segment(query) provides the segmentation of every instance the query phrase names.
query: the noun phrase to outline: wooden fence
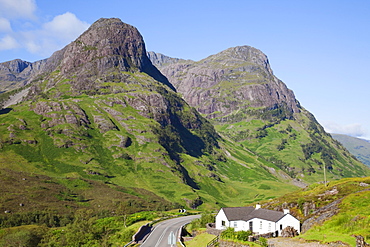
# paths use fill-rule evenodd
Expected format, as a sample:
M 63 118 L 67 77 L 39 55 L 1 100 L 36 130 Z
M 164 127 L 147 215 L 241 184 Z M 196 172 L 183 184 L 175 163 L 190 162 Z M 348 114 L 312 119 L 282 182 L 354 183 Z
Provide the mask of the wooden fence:
M 207 247 L 212 247 L 216 246 L 216 243 L 218 243 L 219 237 L 220 236 L 216 236 L 215 238 L 210 241 L 207 245 Z

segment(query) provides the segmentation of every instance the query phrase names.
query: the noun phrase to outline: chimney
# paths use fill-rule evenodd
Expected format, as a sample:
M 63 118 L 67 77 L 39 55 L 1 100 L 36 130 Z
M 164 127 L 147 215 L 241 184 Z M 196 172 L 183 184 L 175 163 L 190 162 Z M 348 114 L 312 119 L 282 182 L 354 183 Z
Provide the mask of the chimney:
M 283 209 L 284 215 L 286 214 L 290 214 L 290 210 L 288 209 Z
M 255 210 L 256 209 L 260 209 L 261 207 L 261 205 L 260 204 L 256 204 Z

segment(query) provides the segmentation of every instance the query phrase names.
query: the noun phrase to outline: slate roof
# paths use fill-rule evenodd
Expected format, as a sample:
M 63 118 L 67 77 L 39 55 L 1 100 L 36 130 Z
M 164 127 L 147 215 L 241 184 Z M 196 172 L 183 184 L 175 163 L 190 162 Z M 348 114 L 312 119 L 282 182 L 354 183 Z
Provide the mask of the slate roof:
M 264 219 L 269 221 L 276 222 L 282 218 L 285 214 L 283 212 L 265 209 L 261 208 L 257 209 L 253 207 L 230 207 L 228 208 L 222 208 L 228 220 L 231 221 L 239 220 L 248 221 L 254 218 Z
M 254 207 L 229 207 L 227 208 L 222 208 L 226 216 L 229 221 L 237 220 L 241 220 L 243 218 L 247 215 L 251 214 L 255 209 Z

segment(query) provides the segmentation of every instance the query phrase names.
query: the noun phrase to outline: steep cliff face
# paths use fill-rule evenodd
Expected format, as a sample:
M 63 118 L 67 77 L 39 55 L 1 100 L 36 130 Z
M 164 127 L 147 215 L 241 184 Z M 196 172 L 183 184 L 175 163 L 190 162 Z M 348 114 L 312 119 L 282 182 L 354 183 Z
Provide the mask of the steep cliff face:
M 121 75 L 121 71 L 130 73 L 141 72 L 145 73 L 174 90 L 174 88 L 168 81 L 149 60 L 146 54 L 145 44 L 141 35 L 136 28 L 123 22 L 116 18 L 106 19 L 102 18 L 92 24 L 90 28 L 74 41 L 61 50 L 56 52 L 49 58 L 43 68 L 38 74 L 42 74 L 54 72 L 54 78 L 49 79 L 49 83 L 46 85 L 46 89 L 54 86 L 59 77 L 65 77 L 72 81 L 73 88 L 80 92 L 85 90 L 92 92 L 100 89 L 104 81 L 109 80 L 124 81 L 128 82 L 126 76 Z M 111 78 L 105 78 L 108 73 Z
M 19 75 L 24 72 L 24 81 L 28 81 L 28 94 L 18 106 L 8 106 L 16 109 L 1 116 L 2 120 L 0 143 L 4 151 L 0 155 L 13 151 L 13 157 L 24 159 L 31 165 L 39 164 L 39 173 L 47 170 L 52 174 L 65 174 L 74 173 L 84 177 L 98 176 L 102 180 L 114 180 L 123 186 L 144 188 L 157 193 L 169 200 L 176 194 L 176 201 L 191 205 L 193 201 L 202 202 L 195 190 L 200 188 L 199 176 L 191 172 L 193 159 L 216 154 L 222 156 L 218 141 L 219 137 L 211 124 L 202 117 L 175 93 L 175 89 L 151 62 L 147 56 L 143 39 L 137 29 L 117 19 L 100 19 L 78 38 L 43 62 L 39 69 L 27 75 L 24 71 L 34 68 L 34 64 L 21 61 L 9 63 L 7 72 Z M 162 182 L 178 184 L 179 191 L 161 187 Z M 210 171 L 204 166 L 196 171 L 205 176 Z M 31 158 L 32 153 L 38 153 L 37 157 Z M 179 197 L 183 193 L 188 193 L 187 196 Z M 23 150 L 18 144 L 26 146 Z
M 9 91 L 23 86 L 27 84 L 30 80 L 32 76 L 42 71 L 43 66 L 47 60 L 42 60 L 32 63 L 21 60 L 19 59 L 8 61 L 9 62 L 0 63 L 0 91 Z
M 0 159 L 7 168 L 37 174 L 46 174 L 57 178 L 76 179 L 82 183 L 86 180 L 100 181 L 112 188 L 127 191 L 146 199 L 145 192 L 150 191 L 169 201 L 190 207 L 196 207 L 206 203 L 205 208 L 238 205 L 276 196 L 292 190 L 297 186 L 322 179 L 323 167 L 331 168 L 330 178 L 365 175 L 367 171 L 359 165 L 339 146 L 334 146 L 311 115 L 299 106 L 292 93 L 284 84 L 273 76 L 266 57 L 258 50 L 248 47 L 232 48 L 198 62 L 186 61 L 149 53 L 149 57 L 158 59 L 153 63 L 168 69 L 166 73 L 191 105 L 175 92 L 175 88 L 148 58 L 140 33 L 133 27 L 114 18 L 99 20 L 77 39 L 45 60 L 32 64 L 19 61 L 5 70 L 18 76 L 30 69 L 30 73 L 21 80 L 28 83 L 23 93 L 29 93 L 16 105 L 7 104 L 8 108 L 0 112 Z M 84 193 L 71 186 L 76 193 Z M 200 114 L 197 109 L 207 117 L 209 121 Z M 210 121 L 214 121 L 218 134 L 215 128 Z
M 167 59 L 167 62 L 158 62 L 158 57 L 163 61 L 163 55 L 149 56 L 162 72 L 183 96 L 185 100 L 208 118 L 217 118 L 226 116 L 236 111 L 250 107 L 265 107 L 273 109 L 284 104 L 291 113 L 299 113 L 300 107 L 292 91 L 287 88 L 286 85 L 274 76 L 270 67 L 267 57 L 260 51 L 254 48 L 247 46 L 242 46 L 228 49 L 215 55 L 213 55 L 198 62 L 181 60 L 173 60 Z
M 231 48 L 196 62 L 187 60 L 168 58 L 160 54 L 150 55 L 150 57 L 160 70 L 176 88 L 187 102 L 212 122 L 222 136 L 227 137 L 272 162 L 298 181 L 305 182 L 323 178 L 323 173 L 327 170 L 330 177 L 335 179 L 357 173 L 359 166 L 362 174 L 367 174 L 368 170 L 356 160 L 340 145 L 329 136 L 316 120 L 313 115 L 303 108 L 296 99 L 293 92 L 280 80 L 273 74 L 266 55 L 254 48 L 247 46 L 240 46 Z
M 142 72 L 147 74 L 171 88 L 175 90 L 173 86 L 168 82 L 167 78 L 160 73 L 157 68 L 153 66 L 146 54 L 145 44 L 141 35 L 136 28 L 121 21 L 120 19 L 114 18 L 108 19 L 102 18 L 97 21 L 77 39 L 61 50 L 57 51 L 49 58 L 31 63 L 18 59 L 8 62 L 0 63 L 0 91 L 7 91 L 21 87 L 35 80 L 39 80 L 50 73 L 58 70 L 58 76 L 73 77 L 75 82 L 76 89 L 82 88 L 81 84 L 85 84 L 90 80 L 90 84 L 96 84 L 95 80 L 108 71 Z M 122 80 L 123 78 L 117 75 L 117 80 Z M 93 85 L 91 85 L 87 88 L 96 89 Z M 48 86 L 51 87 L 54 85 L 52 81 Z

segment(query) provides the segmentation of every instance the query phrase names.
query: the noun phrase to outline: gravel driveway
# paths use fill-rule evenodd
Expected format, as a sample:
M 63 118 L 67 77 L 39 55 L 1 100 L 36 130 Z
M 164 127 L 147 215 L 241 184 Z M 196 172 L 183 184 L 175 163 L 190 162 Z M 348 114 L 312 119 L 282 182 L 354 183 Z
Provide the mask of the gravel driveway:
M 330 247 L 341 247 L 348 246 L 350 245 L 345 245 L 338 243 L 325 244 L 321 244 L 318 242 L 310 242 L 308 243 L 303 241 L 303 240 L 287 238 L 274 238 L 272 239 L 268 239 L 268 241 L 269 247 Z

